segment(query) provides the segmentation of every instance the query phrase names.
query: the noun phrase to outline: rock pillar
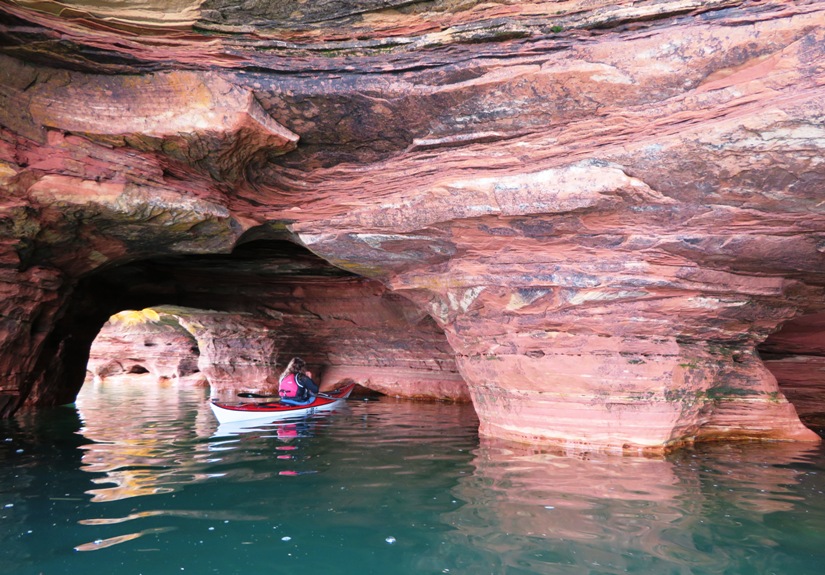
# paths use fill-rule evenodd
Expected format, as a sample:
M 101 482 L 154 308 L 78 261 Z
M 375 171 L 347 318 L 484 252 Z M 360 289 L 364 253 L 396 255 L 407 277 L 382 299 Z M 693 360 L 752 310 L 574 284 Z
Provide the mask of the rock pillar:
M 382 275 L 385 283 L 425 308 L 446 333 L 477 409 L 483 434 L 537 444 L 625 450 L 662 450 L 695 440 L 716 438 L 819 439 L 804 427 L 755 352 L 756 346 L 803 305 L 820 297 L 818 288 L 783 277 L 820 256 L 808 250 L 792 251 L 784 241 L 767 238 L 757 263 L 753 238 L 745 238 L 722 227 L 696 223 L 695 211 L 627 173 L 623 166 L 592 160 L 544 171 L 450 181 L 431 188 L 426 207 L 395 202 L 394 219 L 368 208 L 330 224 L 344 225 L 355 222 L 375 228 L 394 226 L 396 233 L 307 234 L 304 238 L 319 253 L 341 265 Z M 764 215 L 719 208 L 717 215 L 744 227 L 768 225 Z
M 606 277 L 587 282 L 569 268 L 597 265 L 577 259 L 556 276 L 557 285 L 535 285 L 543 273 L 532 273 L 533 286 L 452 286 L 428 304 L 443 326 L 456 354 L 458 369 L 468 383 L 484 435 L 570 449 L 600 449 L 634 451 L 659 451 L 699 440 L 726 439 L 819 440 L 817 435 L 802 425 L 793 406 L 786 400 L 755 348 L 791 309 L 781 304 L 790 284 L 779 279 L 717 275 L 700 290 L 695 282 L 690 290 L 678 289 L 682 281 L 673 277 Z M 498 279 L 500 283 L 525 281 L 514 270 Z M 722 281 L 737 282 L 736 291 L 721 295 Z M 626 262 L 626 269 L 651 270 L 643 261 Z M 576 288 L 570 279 L 577 277 L 577 282 L 591 284 Z
M 183 308 L 164 308 L 185 329 L 196 338 L 199 351 L 198 368 L 209 382 L 213 395 L 223 392 L 239 390 L 266 393 L 277 393 L 278 375 L 277 362 L 278 356 L 277 341 L 272 336 L 272 323 L 244 314 L 203 310 L 190 310 Z
M 538 336 L 531 349 L 520 353 L 505 350 L 518 346 L 517 337 L 497 338 L 492 346 L 475 346 L 475 353 L 459 354 L 460 371 L 468 382 L 484 435 L 537 444 L 549 444 L 571 449 L 660 450 L 701 439 L 819 439 L 799 422 L 794 409 L 779 391 L 775 380 L 749 348 L 701 343 L 680 344 L 673 338 L 633 338 L 555 333 Z
M 59 273 L 41 268 L 32 268 L 21 272 L 13 270 L 16 258 L 11 249 L 5 256 L 0 256 L 0 292 L 2 296 L 0 300 L 0 417 L 13 413 L 29 395 L 35 381 L 42 378 L 42 365 L 46 363 L 43 357 L 45 348 L 47 357 L 60 357 L 65 350 L 66 345 L 60 346 L 58 341 L 50 337 L 50 329 L 55 321 L 56 312 L 64 298 L 60 293 L 63 282 Z M 48 393 L 43 389 L 39 393 Z

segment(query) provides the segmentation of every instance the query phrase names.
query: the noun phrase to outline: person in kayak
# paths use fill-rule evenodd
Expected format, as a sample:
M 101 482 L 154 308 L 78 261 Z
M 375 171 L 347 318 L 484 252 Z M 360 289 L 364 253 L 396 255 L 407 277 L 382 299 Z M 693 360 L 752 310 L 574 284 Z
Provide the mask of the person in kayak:
M 311 379 L 311 372 L 306 369 L 306 364 L 301 358 L 295 357 L 289 363 L 279 379 L 279 394 L 282 403 L 289 405 L 306 405 L 312 402 L 315 398 L 319 391 L 319 386 Z

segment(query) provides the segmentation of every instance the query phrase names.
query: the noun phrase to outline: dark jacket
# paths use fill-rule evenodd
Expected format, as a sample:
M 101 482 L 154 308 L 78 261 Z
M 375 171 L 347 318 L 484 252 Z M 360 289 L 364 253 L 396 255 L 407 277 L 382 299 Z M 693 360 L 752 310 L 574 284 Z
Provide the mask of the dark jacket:
M 313 398 L 319 391 L 319 386 L 308 376 L 302 373 L 299 373 L 294 376 L 299 388 L 297 399 L 300 401 L 304 401 L 310 399 L 311 395 Z

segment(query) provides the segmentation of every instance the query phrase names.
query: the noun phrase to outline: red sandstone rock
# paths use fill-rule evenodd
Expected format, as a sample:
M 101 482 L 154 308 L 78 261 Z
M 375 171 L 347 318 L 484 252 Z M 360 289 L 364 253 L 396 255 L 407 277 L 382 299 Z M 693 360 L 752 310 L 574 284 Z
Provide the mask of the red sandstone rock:
M 470 395 L 465 382 L 458 373 L 453 372 L 416 370 L 402 367 L 360 366 L 344 365 L 346 366 L 333 366 L 323 371 L 322 388 L 334 388 L 348 380 L 354 381 L 365 387 L 387 395 L 411 399 L 442 400 L 461 402 L 470 402 Z
M 779 331 L 771 335 L 759 347 L 760 354 L 765 360 L 765 365 L 777 379 L 783 392 L 793 404 L 803 422 L 821 432 L 825 427 L 825 406 L 822 401 L 823 393 L 825 389 L 825 328 L 825 314 L 816 314 L 795 319 L 785 323 Z
M 299 356 L 307 360 L 321 389 L 331 389 L 347 381 L 355 381 L 378 392 L 400 397 L 466 402 L 470 400 L 466 384 L 458 374 L 443 334 L 407 301 L 392 297 L 378 284 L 357 280 L 318 283 L 305 277 L 299 285 L 282 279 L 278 285 L 245 285 L 238 269 L 231 278 L 213 278 L 212 288 L 214 295 L 225 289 L 232 289 L 232 297 L 255 301 L 256 314 L 247 310 L 230 312 L 165 306 L 156 308 L 161 320 L 126 326 L 107 323 L 93 344 L 89 367 L 91 372 L 100 378 L 133 370 L 134 366 L 148 370 L 155 378 L 179 379 L 195 366 L 198 378 L 206 379 L 214 395 L 233 395 L 238 391 L 272 393 L 277 391 L 279 377 L 292 357 Z M 261 279 L 261 269 L 255 273 Z
M 277 123 L 263 111 L 251 91 L 230 84 L 221 78 L 189 72 L 168 72 L 148 76 L 114 77 L 87 75 L 59 75 L 52 80 L 36 84 L 29 93 L 29 111 L 35 125 L 66 131 L 86 137 L 93 142 L 117 148 L 122 147 L 164 155 L 202 170 L 217 180 L 233 182 L 243 177 L 243 172 L 251 161 L 281 154 L 294 150 L 299 137 Z M 60 99 L 53 97 L 56 91 L 62 92 Z
M 269 326 L 265 322 L 243 314 L 223 313 L 205 310 L 169 309 L 163 308 L 163 312 L 173 314 L 183 327 L 196 338 L 199 354 L 198 368 L 207 379 L 213 392 L 239 389 L 264 393 L 276 393 L 278 385 L 277 370 L 278 351 Z
M 818 439 L 802 424 L 755 350 L 771 333 L 796 316 L 824 313 L 825 215 L 822 199 L 825 96 L 825 12 L 818 2 L 528 2 L 457 7 L 441 1 L 398 12 L 370 2 L 361 7 L 253 2 L 238 10 L 217 0 L 207 4 L 165 6 L 150 15 L 130 7 L 79 6 L 65 13 L 51 2 L 0 6 L 3 47 L 0 99 L 0 185 L 2 189 L 2 289 L 7 293 L 0 353 L 7 413 L 23 402 L 46 405 L 74 392 L 61 367 L 73 372 L 93 329 L 80 319 L 129 301 L 162 300 L 213 309 L 212 303 L 275 320 L 292 341 L 277 341 L 279 354 L 308 354 L 328 382 L 355 372 L 359 380 L 391 394 L 472 397 L 484 435 L 578 449 L 659 450 L 706 438 Z M 368 279 L 343 280 L 322 266 L 277 271 L 263 260 L 193 260 L 193 254 L 224 254 L 253 240 L 297 242 L 335 267 Z
M 199 374 L 198 363 L 199 351 L 196 339 L 176 321 L 172 321 L 166 316 L 157 321 L 145 320 L 133 325 L 126 322 L 110 321 L 104 325 L 91 348 L 88 369 L 97 380 L 124 374 L 149 374 L 154 380 L 171 380 L 182 382 L 188 379 L 200 380 L 203 376 Z

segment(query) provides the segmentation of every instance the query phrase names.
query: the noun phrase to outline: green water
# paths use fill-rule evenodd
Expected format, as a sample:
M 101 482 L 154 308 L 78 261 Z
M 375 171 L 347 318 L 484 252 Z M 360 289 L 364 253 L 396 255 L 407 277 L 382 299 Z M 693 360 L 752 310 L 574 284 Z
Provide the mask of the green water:
M 76 405 L 0 423 L 0 573 L 7 574 L 331 574 L 642 574 L 825 574 L 825 449 L 797 444 L 710 446 L 680 452 L 665 459 L 596 456 L 566 457 L 478 440 L 472 407 L 397 401 L 351 401 L 334 414 L 279 424 L 263 424 L 248 430 L 219 429 L 206 404 L 206 391 L 142 383 L 135 385 L 87 385 Z

